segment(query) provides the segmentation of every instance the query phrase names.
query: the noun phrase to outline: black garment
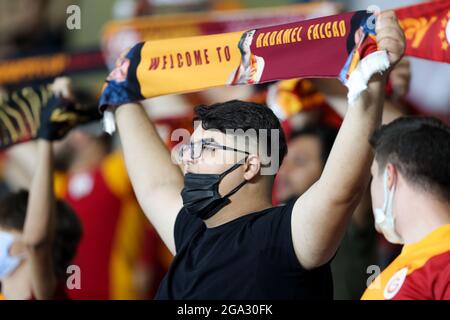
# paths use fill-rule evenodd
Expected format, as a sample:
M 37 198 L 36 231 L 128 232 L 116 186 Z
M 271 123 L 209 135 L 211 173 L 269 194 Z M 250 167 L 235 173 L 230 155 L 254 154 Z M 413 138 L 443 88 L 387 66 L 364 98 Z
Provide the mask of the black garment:
M 377 233 L 373 226 L 373 216 L 371 212 L 368 212 L 365 226 L 358 226 L 352 221 L 347 228 L 345 235 L 341 242 L 340 246 L 331 265 L 334 288 L 334 299 L 339 300 L 359 300 L 364 292 L 367 288 L 366 282 L 371 273 L 367 274 L 367 267 L 371 265 L 377 265 Z
M 249 214 L 217 227 L 208 229 L 203 221 L 189 214 L 183 209 L 179 212 L 175 225 L 175 242 L 177 254 L 156 295 L 156 299 L 185 299 L 189 300 L 202 299 L 210 300 L 223 299 L 332 299 L 333 287 L 329 263 L 310 272 L 303 269 L 295 255 L 291 235 L 291 217 L 294 201 L 284 206 L 275 207 Z

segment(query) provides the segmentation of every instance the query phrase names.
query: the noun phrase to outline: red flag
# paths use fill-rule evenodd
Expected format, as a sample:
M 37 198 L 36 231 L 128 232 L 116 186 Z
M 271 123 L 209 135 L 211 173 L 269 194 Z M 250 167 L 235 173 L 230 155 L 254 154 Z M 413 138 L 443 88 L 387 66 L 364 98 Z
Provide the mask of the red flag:
M 425 59 L 450 63 L 450 0 L 445 0 L 441 1 L 436 1 L 402 8 L 395 10 L 399 22 L 405 33 L 407 44 L 405 55 L 417 57 Z

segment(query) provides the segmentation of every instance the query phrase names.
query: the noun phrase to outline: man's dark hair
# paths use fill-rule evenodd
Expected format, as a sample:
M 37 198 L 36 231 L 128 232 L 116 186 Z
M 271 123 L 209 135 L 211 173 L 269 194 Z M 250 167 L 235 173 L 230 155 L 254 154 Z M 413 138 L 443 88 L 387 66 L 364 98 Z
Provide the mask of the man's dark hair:
M 82 236 L 82 229 L 81 224 L 76 214 L 68 204 L 62 200 L 58 200 L 56 204 L 56 227 L 53 245 L 53 263 L 55 271 L 58 277 L 65 278 L 67 268 L 71 263 L 76 253 L 77 248 Z M 0 200 L 0 227 L 6 230 L 12 230 L 22 232 L 24 227 L 29 195 L 27 191 L 22 190 L 17 192 L 9 194 Z
M 350 54 L 353 50 L 354 49 L 356 44 L 354 39 L 355 33 L 358 29 L 368 23 L 367 20 L 372 14 L 373 13 L 362 11 L 358 11 L 353 14 L 351 19 L 350 22 L 350 29 L 349 34 L 347 37 L 346 45 L 347 53 Z
M 204 130 L 215 129 L 225 133 L 227 129 L 231 129 L 235 130 L 240 129 L 244 131 L 254 129 L 258 134 L 260 129 L 267 129 L 267 139 L 266 152 L 272 157 L 272 152 L 278 152 L 280 166 L 287 152 L 286 139 L 282 128 L 280 122 L 271 109 L 265 105 L 237 100 L 232 100 L 226 102 L 213 104 L 208 106 L 201 105 L 195 108 L 195 112 L 194 121 L 201 121 Z M 272 129 L 279 130 L 279 150 L 271 150 Z
M 309 126 L 299 129 L 295 130 L 291 133 L 289 141 L 293 141 L 297 138 L 307 136 L 312 136 L 318 138 L 320 142 L 321 148 L 321 158 L 323 166 L 324 166 L 327 160 L 330 153 L 338 132 L 336 128 L 324 125 L 315 125 L 313 126 Z
M 375 151 L 375 157 L 381 173 L 388 163 L 392 163 L 403 176 L 410 182 L 426 191 L 431 193 L 448 202 L 450 202 L 450 128 L 442 122 L 434 118 L 428 117 L 402 117 L 376 130 L 370 139 L 370 143 Z

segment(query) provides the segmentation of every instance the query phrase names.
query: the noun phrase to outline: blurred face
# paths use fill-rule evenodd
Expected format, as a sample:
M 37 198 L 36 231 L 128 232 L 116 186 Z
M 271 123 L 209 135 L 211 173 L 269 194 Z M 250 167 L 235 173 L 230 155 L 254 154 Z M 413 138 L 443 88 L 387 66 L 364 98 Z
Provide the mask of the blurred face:
M 63 140 L 57 141 L 54 144 L 54 158 L 55 166 L 56 170 L 66 171 L 70 166 L 76 154 L 79 149 L 79 145 L 77 137 L 78 133 L 74 130 L 67 135 Z
M 323 165 L 321 157 L 321 144 L 319 139 L 313 136 L 305 135 L 294 139 L 288 146 L 288 153 L 284 160 L 277 176 L 277 184 L 276 195 L 278 200 L 283 202 L 294 196 L 298 196 L 302 194 L 313 184 L 319 179 L 323 169 Z
M 245 159 L 247 155 L 242 152 L 237 152 L 230 150 L 224 150 L 220 148 L 203 148 L 200 158 L 192 159 L 189 151 L 182 155 L 183 167 L 184 174 L 188 173 L 209 174 L 219 174 L 225 171 L 241 160 Z M 192 143 L 198 142 L 202 139 L 212 139 L 215 144 L 245 151 L 245 145 L 241 145 L 238 140 L 236 143 L 233 135 L 227 135 L 217 130 L 204 130 L 201 125 L 198 125 L 190 139 Z M 245 180 L 244 173 L 244 166 L 241 166 L 224 177 L 219 186 L 219 193 L 223 195 L 229 192 L 235 187 Z

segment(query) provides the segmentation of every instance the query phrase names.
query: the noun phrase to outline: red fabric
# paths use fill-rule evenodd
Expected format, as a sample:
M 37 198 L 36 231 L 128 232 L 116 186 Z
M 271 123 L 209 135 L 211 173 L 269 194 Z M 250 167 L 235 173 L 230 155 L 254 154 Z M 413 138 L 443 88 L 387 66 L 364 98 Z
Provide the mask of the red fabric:
M 412 56 L 435 61 L 440 61 L 450 63 L 450 48 L 446 34 L 446 29 L 449 23 L 450 15 L 450 1 L 445 0 L 441 1 L 434 1 L 417 5 L 396 9 L 395 12 L 401 26 L 405 32 L 407 44 L 405 51 L 405 56 Z
M 83 236 L 73 263 L 79 266 L 81 270 L 82 285 L 80 290 L 70 290 L 70 297 L 74 299 L 109 299 L 110 277 L 110 259 L 116 227 L 121 209 L 121 201 L 110 190 L 101 174 L 100 168 L 90 173 L 93 180 L 93 188 L 90 193 L 79 199 L 74 199 L 68 192 L 65 199 L 77 213 L 81 221 L 83 228 Z
M 445 252 L 445 253 L 435 256 L 427 261 L 424 266 L 414 271 L 409 275 L 407 277 L 399 292 L 395 295 L 394 300 L 418 299 L 435 300 L 450 300 L 450 251 Z

